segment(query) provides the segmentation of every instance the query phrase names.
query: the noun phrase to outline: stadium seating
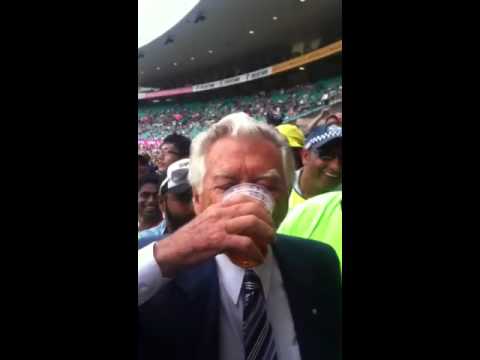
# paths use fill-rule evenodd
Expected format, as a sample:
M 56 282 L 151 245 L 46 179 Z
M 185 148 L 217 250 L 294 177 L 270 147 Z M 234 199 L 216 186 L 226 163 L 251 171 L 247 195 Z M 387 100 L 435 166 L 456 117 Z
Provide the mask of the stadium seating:
M 268 111 L 280 111 L 284 116 L 285 121 L 292 121 L 302 115 L 325 105 L 325 94 L 329 94 L 329 99 L 341 99 L 341 76 L 331 79 L 318 81 L 312 84 L 297 85 L 291 88 L 276 90 L 268 93 L 260 92 L 251 96 L 239 96 L 221 99 L 217 99 L 207 102 L 199 102 L 163 103 L 148 105 L 139 105 L 138 116 L 138 139 L 143 140 L 160 140 L 172 132 L 184 134 L 192 138 L 207 127 L 227 114 L 238 111 L 244 111 L 260 121 L 265 121 L 265 117 Z

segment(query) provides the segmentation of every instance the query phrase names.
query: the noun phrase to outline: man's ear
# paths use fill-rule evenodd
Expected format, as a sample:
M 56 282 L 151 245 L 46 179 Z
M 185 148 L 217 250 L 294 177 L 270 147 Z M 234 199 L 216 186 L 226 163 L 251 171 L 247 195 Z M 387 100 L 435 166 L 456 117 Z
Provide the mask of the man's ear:
M 202 211 L 203 210 L 201 205 L 200 196 L 199 192 L 195 189 L 192 189 L 192 198 L 194 211 L 196 215 L 200 214 Z
M 309 151 L 305 149 L 301 149 L 300 151 L 301 153 L 301 157 L 303 166 L 304 166 L 309 163 L 311 156 L 310 151 Z
M 160 195 L 159 200 L 159 207 L 163 215 L 166 211 L 166 194 L 162 194 L 164 195 Z

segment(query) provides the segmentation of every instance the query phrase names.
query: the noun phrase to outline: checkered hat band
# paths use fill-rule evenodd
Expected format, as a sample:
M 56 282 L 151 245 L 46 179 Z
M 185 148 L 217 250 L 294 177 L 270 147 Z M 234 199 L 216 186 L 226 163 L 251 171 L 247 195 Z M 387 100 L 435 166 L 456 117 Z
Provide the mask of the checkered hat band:
M 318 143 L 324 144 L 324 143 L 328 142 L 329 139 L 340 137 L 342 136 L 342 130 L 341 128 L 337 128 L 315 137 L 309 140 L 309 141 L 304 148 L 309 149 L 314 145 Z

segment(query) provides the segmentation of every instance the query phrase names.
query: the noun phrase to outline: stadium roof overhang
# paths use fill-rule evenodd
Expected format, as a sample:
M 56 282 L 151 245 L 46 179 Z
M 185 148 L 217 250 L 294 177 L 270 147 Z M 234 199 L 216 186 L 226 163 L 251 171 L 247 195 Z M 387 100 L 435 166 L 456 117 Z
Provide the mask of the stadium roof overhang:
M 138 69 L 139 85 L 146 87 L 161 88 L 168 87 L 168 81 L 180 78 L 188 79 L 190 73 L 206 71 L 219 65 L 233 62 L 237 59 L 245 59 L 246 55 L 286 46 L 293 51 L 296 45 L 306 41 L 320 47 L 341 38 L 341 0 L 307 0 L 303 2 L 299 0 L 242 0 L 202 0 L 193 10 L 174 27 L 152 42 L 139 49 Z M 299 53 L 303 52 L 300 46 Z

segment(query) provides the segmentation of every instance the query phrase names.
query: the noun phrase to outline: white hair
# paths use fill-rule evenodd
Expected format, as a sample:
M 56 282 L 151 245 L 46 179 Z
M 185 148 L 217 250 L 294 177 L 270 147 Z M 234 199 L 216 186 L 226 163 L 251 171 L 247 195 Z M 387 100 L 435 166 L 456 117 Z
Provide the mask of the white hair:
M 207 130 L 199 134 L 192 140 L 190 152 L 190 165 L 189 180 L 193 188 L 198 192 L 202 192 L 203 181 L 206 171 L 206 164 L 205 160 L 208 150 L 214 143 L 222 138 L 231 136 L 235 137 L 242 136 L 260 136 L 271 142 L 279 149 L 282 158 L 284 181 L 285 179 L 288 191 L 290 191 L 293 184 L 295 168 L 294 159 L 290 148 L 282 135 L 273 127 L 264 123 L 258 122 L 244 112 L 239 112 L 228 115 L 213 125 Z

